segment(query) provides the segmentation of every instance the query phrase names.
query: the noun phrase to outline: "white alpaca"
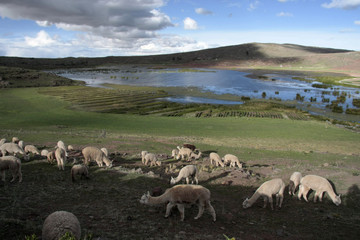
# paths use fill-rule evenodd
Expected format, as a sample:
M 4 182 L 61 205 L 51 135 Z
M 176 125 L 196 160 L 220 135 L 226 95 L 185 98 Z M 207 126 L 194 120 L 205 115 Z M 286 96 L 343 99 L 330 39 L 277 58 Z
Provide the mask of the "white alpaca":
M 60 140 L 56 143 L 58 144 L 54 147 L 57 148 L 62 148 L 65 152 L 66 157 L 68 157 L 68 154 L 66 150 L 66 147 L 63 141 Z
M 148 151 L 141 151 L 141 153 L 142 163 L 145 164 L 145 155 L 149 153 Z
M 310 189 L 315 190 L 314 201 L 315 203 L 318 197 L 320 202 L 322 201 L 323 193 L 327 192 L 330 197 L 335 205 L 338 206 L 341 204 L 341 195 L 336 195 L 329 181 L 326 179 L 322 177 L 315 175 L 306 175 L 301 179 L 299 189 L 298 198 L 300 201 L 302 196 L 304 198 L 306 202 L 308 202 L 307 195 Z
M 2 154 L 3 157 L 4 155 L 5 157 L 6 153 L 13 154 L 14 156 L 18 153 L 19 153 L 25 156 L 25 159 L 27 159 L 27 155 L 26 157 L 24 150 L 21 148 L 16 144 L 11 142 L 12 143 L 5 143 L 0 146 L 0 150 Z
M 44 149 L 43 149 L 40 154 L 42 156 L 47 156 L 49 152 L 48 150 Z
M 13 179 L 12 177 L 11 183 L 12 182 L 16 179 L 17 176 L 19 178 L 19 182 L 22 182 L 21 163 L 20 159 L 16 158 L 18 157 L 10 156 L 2 156 L 4 157 L 0 157 L 0 172 L 2 176 L 2 181 L 6 182 L 5 181 L 5 170 L 10 170 L 12 174 Z
M 24 149 L 25 153 L 31 153 L 35 154 L 40 155 L 40 151 L 33 145 L 26 145 Z
M 214 221 L 216 221 L 216 215 L 215 211 L 210 202 L 210 191 L 206 188 L 199 185 L 177 185 L 173 187 L 166 190 L 165 193 L 160 196 L 156 197 L 152 197 L 149 192 L 141 197 L 140 203 L 148 205 L 155 205 L 159 204 L 168 203 L 166 210 L 165 218 L 167 218 L 170 214 L 171 209 L 176 205 L 180 213 L 181 221 L 184 221 L 184 204 L 193 204 L 197 203 L 199 208 L 198 215 L 193 219 L 198 219 L 202 216 L 205 206 L 212 216 Z
M 291 176 L 290 178 L 289 187 L 288 186 L 289 190 L 289 195 L 295 195 L 296 190 L 300 183 L 302 176 L 303 175 L 299 172 L 294 172 Z
M 184 178 L 186 179 L 186 183 L 189 184 L 189 177 L 192 177 L 192 184 L 193 184 L 195 179 L 197 185 L 198 183 L 198 179 L 197 177 L 198 173 L 197 169 L 195 165 L 188 165 L 184 167 L 180 170 L 180 171 L 177 177 L 175 178 L 171 177 L 170 184 L 173 185 L 180 181 L 180 180 Z
M 62 148 L 57 148 L 55 151 L 55 157 L 57 161 L 57 165 L 59 169 L 60 170 L 64 170 L 67 159 L 65 150 Z
M 236 167 L 236 165 L 240 168 L 242 168 L 242 164 L 239 162 L 238 157 L 237 157 L 234 155 L 230 154 L 226 154 L 223 159 L 224 159 L 224 163 L 226 166 L 229 162 L 231 168 L 232 167 Z
M 178 155 L 179 151 L 179 149 L 173 149 L 171 153 L 171 157 L 175 160 L 177 155 Z
M 156 155 L 152 153 L 147 153 L 144 158 L 144 164 L 147 165 L 148 165 L 149 161 L 150 163 L 150 167 L 154 166 L 158 165 L 156 166 L 161 166 L 161 161 L 158 160 Z
M 182 159 L 180 160 L 184 160 L 185 158 L 189 161 L 190 156 L 193 151 L 191 149 L 182 147 L 183 148 L 177 147 L 179 150 L 179 152 L 177 156 L 176 157 L 177 160 Z
M 210 160 L 210 164 L 217 166 L 225 167 L 223 166 L 225 166 L 224 163 L 223 163 L 221 158 L 217 153 L 213 152 L 212 153 L 211 152 L 209 156 Z
M 81 235 L 81 228 L 80 223 L 76 216 L 73 214 L 69 212 L 63 211 L 56 211 L 51 214 L 45 219 L 42 230 L 42 240 L 53 240 L 64 239 L 62 238 L 66 233 L 70 233 L 76 239 L 80 239 Z
M 91 160 L 95 160 L 99 167 L 100 167 L 104 166 L 103 165 L 104 162 L 106 166 L 111 168 L 112 166 L 112 161 L 110 161 L 108 157 L 104 154 L 104 152 L 99 149 L 95 147 L 85 147 L 82 151 L 82 153 L 84 157 L 84 162 L 87 166 Z
M 273 205 L 273 200 L 272 196 L 276 194 L 276 207 L 277 205 L 280 209 L 281 208 L 283 200 L 284 195 L 283 195 L 285 187 L 285 184 L 282 179 L 278 178 L 264 182 L 259 188 L 258 188 L 250 199 L 247 198 L 243 203 L 243 208 L 248 208 L 252 206 L 260 196 L 264 198 L 264 204 L 263 208 L 266 208 L 267 202 L 268 200 L 273 211 Z

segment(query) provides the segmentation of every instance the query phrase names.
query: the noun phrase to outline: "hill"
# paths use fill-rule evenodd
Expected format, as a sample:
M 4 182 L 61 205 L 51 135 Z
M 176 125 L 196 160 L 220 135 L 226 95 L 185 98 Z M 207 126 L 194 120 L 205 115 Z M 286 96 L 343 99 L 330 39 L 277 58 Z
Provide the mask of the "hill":
M 213 67 L 226 68 L 230 67 L 237 68 L 299 68 L 303 70 L 311 70 L 352 71 L 356 72 L 360 65 L 360 53 L 348 50 L 327 48 L 322 48 L 288 44 L 254 43 L 245 44 L 215 48 L 189 52 L 159 55 L 139 56 L 112 56 L 96 58 L 59 58 L 55 59 L 37 58 L 0 57 L 0 66 L 37 69 L 72 68 L 93 67 L 103 65 L 132 64 L 147 64 L 173 66 L 171 65 L 194 67 Z

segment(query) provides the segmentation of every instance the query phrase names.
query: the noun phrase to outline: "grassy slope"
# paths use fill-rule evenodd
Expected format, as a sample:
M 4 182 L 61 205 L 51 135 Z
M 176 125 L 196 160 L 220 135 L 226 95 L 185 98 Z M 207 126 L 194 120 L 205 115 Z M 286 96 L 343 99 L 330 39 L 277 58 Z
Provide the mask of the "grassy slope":
M 91 131 L 104 130 L 109 133 L 134 135 L 172 137 L 180 137 L 199 141 L 210 145 L 240 147 L 259 149 L 289 151 L 314 151 L 347 154 L 359 154 L 358 144 L 360 139 L 359 134 L 327 125 L 323 122 L 309 121 L 297 121 L 272 119 L 236 118 L 225 119 L 219 118 L 176 118 L 129 115 L 103 114 L 69 110 L 66 103 L 53 97 L 46 96 L 37 94 L 37 89 L 20 89 L 2 90 L 0 97 L 0 129 L 19 129 L 35 131 L 63 132 L 70 131 Z

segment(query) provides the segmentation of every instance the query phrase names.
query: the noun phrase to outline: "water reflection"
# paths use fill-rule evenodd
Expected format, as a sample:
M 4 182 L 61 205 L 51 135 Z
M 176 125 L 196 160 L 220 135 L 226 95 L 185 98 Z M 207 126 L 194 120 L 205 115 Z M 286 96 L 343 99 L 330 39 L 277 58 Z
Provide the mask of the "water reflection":
M 344 95 L 339 105 L 345 108 L 354 108 L 352 101 L 353 98 L 360 98 L 359 89 L 339 86 L 327 89 L 313 87 L 313 81 L 306 82 L 294 79 L 295 75 L 266 74 L 263 79 L 255 79 L 245 76 L 249 73 L 227 70 L 216 70 L 200 69 L 185 71 L 181 69 L 174 69 L 158 70 L 143 68 L 139 68 L 119 67 L 121 68 L 99 69 L 62 70 L 54 73 L 75 80 L 83 80 L 90 86 L 100 86 L 105 83 L 141 86 L 170 87 L 196 87 L 205 92 L 209 92 L 217 94 L 231 94 L 255 98 L 277 99 L 282 101 L 287 100 L 297 100 L 301 102 L 313 104 L 316 107 L 323 108 L 338 98 L 340 94 Z M 189 97 L 182 100 L 178 98 L 168 98 L 171 101 L 210 103 L 208 99 Z

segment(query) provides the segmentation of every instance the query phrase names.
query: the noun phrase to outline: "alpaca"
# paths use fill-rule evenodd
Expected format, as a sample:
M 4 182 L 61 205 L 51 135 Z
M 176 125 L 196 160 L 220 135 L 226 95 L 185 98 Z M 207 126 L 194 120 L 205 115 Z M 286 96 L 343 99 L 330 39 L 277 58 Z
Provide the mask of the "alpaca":
M 144 150 L 145 151 L 141 151 L 141 154 L 142 164 L 145 164 L 145 158 L 146 154 L 150 153 L 149 152 Z
M 219 166 L 223 167 L 225 166 L 223 162 L 222 161 L 222 160 L 218 154 L 214 152 L 212 152 L 212 154 L 211 152 L 209 156 L 210 158 L 210 164 L 213 164 L 213 161 L 215 166 Z
M 55 157 L 57 161 L 57 165 L 59 169 L 60 170 L 64 170 L 67 159 L 66 155 L 66 151 L 62 148 L 57 148 L 55 151 Z
M 223 159 L 224 159 L 224 163 L 226 166 L 229 162 L 230 163 L 230 167 L 236 167 L 236 165 L 240 168 L 242 168 L 242 164 L 239 162 L 238 157 L 237 157 L 234 155 L 230 154 L 226 154 Z
M 300 183 L 302 176 L 303 175 L 299 172 L 294 172 L 291 176 L 290 178 L 289 187 L 288 186 L 289 190 L 289 195 L 295 195 L 296 190 Z
M 171 155 L 171 156 L 175 161 L 177 154 L 178 156 L 179 150 L 177 149 L 173 149 Z
M 341 204 L 341 195 L 336 195 L 329 181 L 326 179 L 322 177 L 315 175 L 306 175 L 301 179 L 299 189 L 298 198 L 300 201 L 302 196 L 304 198 L 306 202 L 308 202 L 307 195 L 310 189 L 311 189 L 315 190 L 314 201 L 315 203 L 318 197 L 320 202 L 322 201 L 323 193 L 327 192 L 330 197 L 335 205 L 338 206 Z
M 177 177 L 175 178 L 171 177 L 170 184 L 173 185 L 180 181 L 183 177 L 184 178 L 186 179 L 186 183 L 189 184 L 189 177 L 192 177 L 192 184 L 193 184 L 195 179 L 196 183 L 197 184 L 198 184 L 198 180 L 197 176 L 198 172 L 196 166 L 194 165 L 188 165 L 184 167 L 180 170 L 180 171 Z
M 176 157 L 177 160 L 182 159 L 180 160 L 184 160 L 186 157 L 188 161 L 190 157 L 190 156 L 193 151 L 191 149 L 187 148 L 180 148 L 179 146 L 177 147 L 179 150 L 179 152 L 177 156 Z
M 196 154 L 193 152 L 190 154 L 189 159 L 190 161 L 193 157 L 196 161 L 197 160 L 201 157 L 202 153 L 202 152 L 199 151 L 198 154 Z
M 83 164 L 76 164 L 75 166 L 74 164 L 71 170 L 71 174 L 72 182 L 75 182 L 75 175 L 80 175 L 80 178 L 84 177 L 88 179 L 89 177 L 88 178 L 89 173 L 88 170 L 88 166 Z
M 19 182 L 22 182 L 21 162 L 17 157 L 13 156 L 2 156 L 4 157 L 0 157 L 0 172 L 2 177 L 2 181 L 6 182 L 5 181 L 5 170 L 9 169 L 11 171 L 13 179 L 9 182 L 13 182 L 16 178 L 17 177 L 19 178 Z
M 272 210 L 274 210 L 273 206 L 273 202 L 272 195 L 276 195 L 276 206 L 281 207 L 283 200 L 283 195 L 285 188 L 285 184 L 282 179 L 278 178 L 264 182 L 259 188 L 258 188 L 250 199 L 246 198 L 246 199 L 243 203 L 243 208 L 248 208 L 252 206 L 258 198 L 262 196 L 264 199 L 264 204 L 263 208 L 266 208 L 267 202 L 268 200 L 269 202 Z
M 166 190 L 165 193 L 160 196 L 156 197 L 152 197 L 149 192 L 141 197 L 140 203 L 148 205 L 155 205 L 159 204 L 168 203 L 166 210 L 165 218 L 167 218 L 170 214 L 171 209 L 176 205 L 180 213 L 181 221 L 184 221 L 184 204 L 191 204 L 198 203 L 199 210 L 197 216 L 193 219 L 199 219 L 202 215 L 204 211 L 204 207 L 206 207 L 212 216 L 215 223 L 216 219 L 216 215 L 215 211 L 210 202 L 210 191 L 206 188 L 199 185 L 177 185 L 173 187 Z

